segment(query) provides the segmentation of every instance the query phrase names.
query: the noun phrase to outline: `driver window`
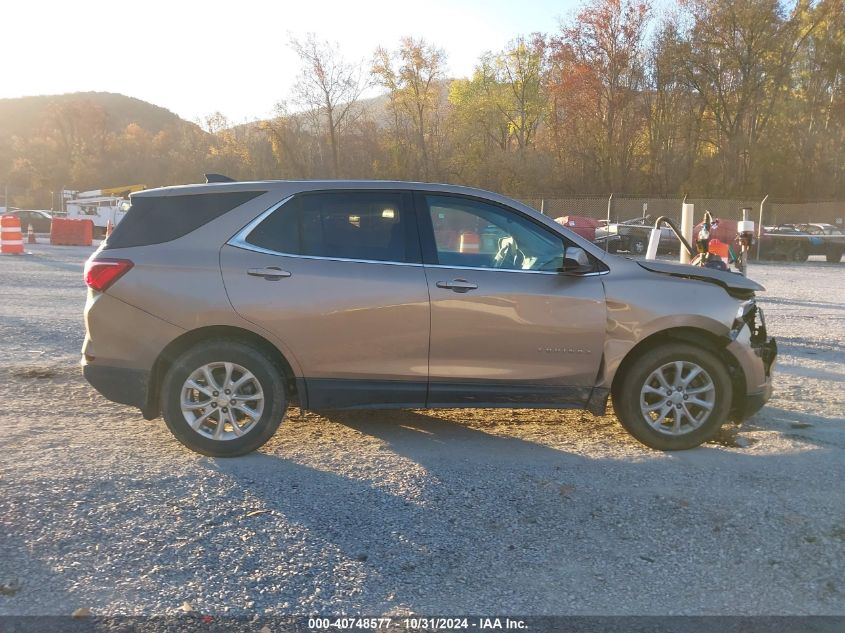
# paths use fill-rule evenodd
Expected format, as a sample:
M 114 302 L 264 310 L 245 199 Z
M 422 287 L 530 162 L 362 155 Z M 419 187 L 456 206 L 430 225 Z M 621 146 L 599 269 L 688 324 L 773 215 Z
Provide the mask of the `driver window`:
M 557 271 L 563 264 L 564 242 L 562 238 L 513 212 L 508 211 L 500 207 L 469 199 L 449 196 L 425 195 L 433 227 L 439 265 L 534 271 Z

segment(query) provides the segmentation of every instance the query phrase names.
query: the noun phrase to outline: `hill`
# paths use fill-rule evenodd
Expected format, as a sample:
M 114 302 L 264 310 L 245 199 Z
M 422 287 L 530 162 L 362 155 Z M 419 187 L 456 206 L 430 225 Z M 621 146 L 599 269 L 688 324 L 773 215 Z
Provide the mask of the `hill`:
M 58 95 L 44 95 L 16 98 L 0 99 L 0 139 L 15 136 L 26 138 L 35 134 L 55 108 L 74 103 L 87 102 L 102 109 L 106 115 L 106 123 L 110 131 L 119 132 L 131 123 L 137 123 L 146 130 L 154 134 L 164 129 L 195 125 L 182 119 L 174 113 L 162 107 L 131 97 L 116 93 L 100 92 L 81 92 Z

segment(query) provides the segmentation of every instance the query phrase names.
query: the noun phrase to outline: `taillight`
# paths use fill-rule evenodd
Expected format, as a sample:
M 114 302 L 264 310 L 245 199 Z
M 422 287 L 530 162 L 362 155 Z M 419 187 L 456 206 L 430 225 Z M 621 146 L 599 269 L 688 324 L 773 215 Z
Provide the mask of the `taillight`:
M 96 291 L 103 292 L 133 267 L 133 262 L 126 259 L 96 259 L 92 257 L 86 263 L 84 273 L 85 281 L 88 286 Z

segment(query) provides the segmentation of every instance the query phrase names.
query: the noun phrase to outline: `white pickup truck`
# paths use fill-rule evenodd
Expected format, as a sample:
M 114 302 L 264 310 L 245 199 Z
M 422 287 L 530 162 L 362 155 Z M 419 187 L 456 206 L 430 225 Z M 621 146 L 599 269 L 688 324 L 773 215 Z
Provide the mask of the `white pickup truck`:
M 93 221 L 95 237 L 104 237 L 109 223 L 115 226 L 120 222 L 126 213 L 130 204 L 127 198 L 129 193 L 146 189 L 145 185 L 126 186 L 80 192 L 65 192 L 65 206 L 67 218 L 89 219 Z

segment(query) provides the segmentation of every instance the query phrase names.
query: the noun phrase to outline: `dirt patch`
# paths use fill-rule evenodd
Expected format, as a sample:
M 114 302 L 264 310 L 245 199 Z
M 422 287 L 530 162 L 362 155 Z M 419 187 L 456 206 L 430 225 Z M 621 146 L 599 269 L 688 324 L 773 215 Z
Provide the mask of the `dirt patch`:
M 735 425 L 726 424 L 720 430 L 710 443 L 731 448 L 748 448 L 757 443 L 758 440 L 745 436 L 740 435 L 740 425 Z
M 12 377 L 30 379 L 48 379 L 56 376 L 56 372 L 55 368 L 47 367 L 26 367 L 12 370 L 11 373 Z

